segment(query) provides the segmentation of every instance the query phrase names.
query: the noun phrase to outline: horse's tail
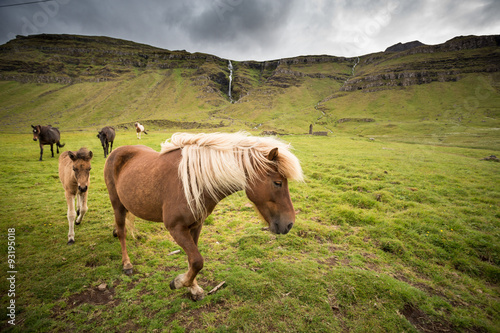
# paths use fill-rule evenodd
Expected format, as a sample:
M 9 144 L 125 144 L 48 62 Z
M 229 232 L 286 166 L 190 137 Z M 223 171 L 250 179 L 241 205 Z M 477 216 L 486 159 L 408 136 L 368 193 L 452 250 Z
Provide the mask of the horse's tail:
M 134 224 L 135 217 L 132 213 L 128 212 L 126 213 L 125 222 L 126 230 L 128 230 L 131 234 L 134 239 L 136 239 L 135 234 L 136 229 L 135 226 L 135 222 Z
M 61 144 L 59 141 L 56 143 L 57 147 L 61 148 L 65 146 L 65 143 Z
M 149 134 L 145 131 L 147 130 L 144 130 L 144 134 Z

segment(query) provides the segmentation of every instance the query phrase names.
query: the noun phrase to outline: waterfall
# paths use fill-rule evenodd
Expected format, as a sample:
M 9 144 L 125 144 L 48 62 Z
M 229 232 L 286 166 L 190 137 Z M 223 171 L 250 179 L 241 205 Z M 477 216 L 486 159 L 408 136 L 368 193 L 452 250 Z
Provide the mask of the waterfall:
M 233 67 L 231 61 L 229 60 L 228 68 L 230 73 L 229 76 L 229 84 L 228 95 L 231 102 L 233 102 L 231 92 L 232 76 Z
M 357 61 L 355 62 L 353 67 L 352 68 L 352 76 L 354 76 L 354 71 L 356 66 L 359 62 L 359 57 L 357 57 Z

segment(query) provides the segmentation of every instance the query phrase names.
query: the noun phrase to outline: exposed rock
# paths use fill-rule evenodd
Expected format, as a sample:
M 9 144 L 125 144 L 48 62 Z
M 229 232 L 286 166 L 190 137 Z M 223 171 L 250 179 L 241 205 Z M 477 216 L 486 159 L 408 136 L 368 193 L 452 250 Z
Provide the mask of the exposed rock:
M 396 52 L 405 51 L 417 47 L 425 45 L 419 41 L 411 41 L 413 42 L 402 43 L 400 42 L 392 46 L 388 47 L 385 51 L 386 52 Z

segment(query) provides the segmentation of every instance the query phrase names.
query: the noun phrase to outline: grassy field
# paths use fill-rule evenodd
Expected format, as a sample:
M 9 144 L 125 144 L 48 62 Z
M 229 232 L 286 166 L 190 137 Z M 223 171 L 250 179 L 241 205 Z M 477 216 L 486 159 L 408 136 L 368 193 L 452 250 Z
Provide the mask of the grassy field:
M 306 178 L 305 183 L 291 183 L 290 190 L 297 216 L 295 227 L 286 235 L 274 235 L 266 231 L 244 194 L 239 192 L 223 200 L 205 223 L 199 246 L 206 263 L 197 280 L 206 292 L 225 280 L 223 288 L 199 302 L 190 301 L 186 290 L 170 291 L 169 284 L 173 277 L 187 269 L 185 253 L 166 255 L 179 248 L 162 225 L 136 219 L 136 238 L 128 237 L 128 251 L 136 270 L 132 276 L 122 274 L 119 242 L 112 236 L 113 216 L 102 174 L 105 159 L 95 131 L 62 132 L 63 149 L 75 150 L 84 145 L 94 151 L 89 198 L 89 210 L 82 223 L 75 228 L 75 245 L 66 245 L 68 231 L 64 193 L 57 174 L 57 160 L 45 148 L 44 161 L 38 162 L 39 151 L 30 134 L 0 134 L 0 187 L 0 250 L 2 261 L 0 276 L 2 320 L 0 330 L 14 332 L 160 331 L 179 332 L 462 332 L 498 332 L 500 328 L 500 189 L 500 163 L 481 160 L 488 155 L 500 155 L 498 148 L 479 149 L 404 143 L 377 136 L 375 140 L 355 135 L 316 137 L 303 135 L 283 136 L 284 141 L 291 142 L 302 163 Z M 9 231 L 15 227 L 15 284 L 10 284 L 7 262 Z M 149 131 L 140 142 L 157 150 L 171 132 Z M 139 143 L 133 131 L 117 131 L 115 146 Z M 15 326 L 9 325 L 8 308 L 13 299 L 15 303 Z M 8 296 L 13 285 L 16 296 Z M 100 291 L 98 286 L 104 283 L 107 289 Z

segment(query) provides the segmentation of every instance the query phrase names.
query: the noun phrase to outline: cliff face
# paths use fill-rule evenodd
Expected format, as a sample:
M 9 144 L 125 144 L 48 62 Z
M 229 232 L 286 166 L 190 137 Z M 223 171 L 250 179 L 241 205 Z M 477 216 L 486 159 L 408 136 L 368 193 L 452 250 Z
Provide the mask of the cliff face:
M 341 91 L 352 91 L 356 90 L 373 91 L 433 82 L 446 82 L 459 80 L 467 73 L 488 73 L 500 71 L 500 36 L 468 36 L 466 37 L 458 37 L 439 45 L 418 45 L 419 41 L 405 44 L 397 44 L 389 48 L 385 52 L 365 56 L 361 58 L 359 71 L 342 87 Z
M 232 89 L 233 99 L 237 101 L 251 92 L 273 88 L 283 89 L 300 86 L 306 79 L 311 78 L 342 83 L 341 91 L 373 91 L 433 82 L 458 81 L 464 74 L 479 72 L 495 72 L 499 70 L 500 62 L 499 48 L 500 36 L 458 37 L 439 45 L 425 45 L 417 41 L 390 46 L 385 52 L 362 56 L 354 72 L 351 67 L 357 60 L 324 55 L 314 56 L 304 56 L 260 62 L 254 61 L 233 62 L 234 74 Z M 227 60 L 208 54 L 166 50 L 150 46 L 112 38 L 65 35 L 43 35 L 21 36 L 0 47 L 0 80 L 12 80 L 24 82 L 72 84 L 82 82 L 98 82 L 123 79 L 136 75 L 137 71 L 166 71 L 177 70 L 194 85 L 202 86 L 205 93 L 217 93 L 223 98 L 227 98 L 229 86 Z

